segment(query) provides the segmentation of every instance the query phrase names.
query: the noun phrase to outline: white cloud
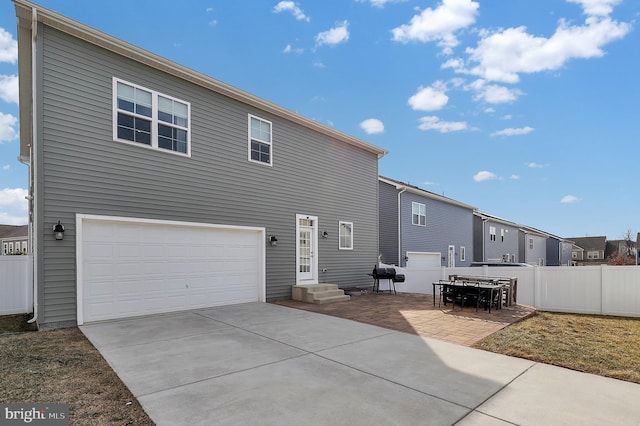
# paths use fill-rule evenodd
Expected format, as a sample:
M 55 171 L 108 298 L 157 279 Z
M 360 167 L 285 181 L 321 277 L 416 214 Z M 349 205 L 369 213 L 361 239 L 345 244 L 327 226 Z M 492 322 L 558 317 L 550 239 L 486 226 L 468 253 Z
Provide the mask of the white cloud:
M 602 47 L 613 41 L 624 37 L 631 29 L 631 24 L 614 21 L 607 17 L 588 16 L 584 25 L 570 25 L 562 18 L 554 34 L 549 38 L 534 36 L 528 33 L 526 27 L 522 26 L 515 28 L 502 29 L 495 32 L 481 31 L 481 38 L 476 48 L 466 48 L 471 67 L 466 67 L 461 59 L 447 61 L 442 67 L 453 68 L 456 72 L 476 75 L 486 80 L 507 83 L 518 83 L 520 73 L 533 73 L 559 69 L 572 59 L 585 59 L 604 56 Z M 592 2 L 597 3 L 601 6 L 603 2 Z
M 384 126 L 383 122 L 377 119 L 372 118 L 365 120 L 360 123 L 360 127 L 368 134 L 378 134 L 384 132 Z
M 564 204 L 568 204 L 575 203 L 579 201 L 579 198 L 575 196 L 571 195 L 566 195 L 559 201 Z
M 28 195 L 28 190 L 21 188 L 5 188 L 0 191 L 0 223 L 12 225 L 19 225 L 26 224 L 28 220 L 28 203 L 25 197 Z
M 305 48 L 294 48 L 291 44 L 287 44 L 287 46 L 283 49 L 283 53 L 290 53 L 303 54 L 305 50 L 303 49 Z
M 542 168 L 546 167 L 544 165 L 533 162 L 530 162 L 527 166 L 527 167 L 532 168 Z
M 514 117 L 510 114 L 506 114 L 500 118 L 503 120 L 510 120 Z
M 349 39 L 349 35 L 348 28 L 349 23 L 346 19 L 345 21 L 336 24 L 336 27 L 318 34 L 315 39 L 316 41 L 316 46 L 320 46 L 325 44 L 332 45 L 336 45 L 345 42 Z
M 213 12 L 215 10 L 211 7 L 207 7 L 209 8 L 206 8 L 206 12 L 209 13 Z
M 498 178 L 494 173 L 487 171 L 480 171 L 474 175 L 473 178 L 474 181 L 479 182 L 490 180 L 494 180 Z
M 531 127 L 527 126 L 526 127 L 518 128 L 506 128 L 502 130 L 492 133 L 491 136 L 509 136 L 522 135 L 530 133 L 534 131 L 535 129 Z
M 433 130 L 439 131 L 441 133 L 446 133 L 456 131 L 460 131 L 468 129 L 468 124 L 465 122 L 450 122 L 442 121 L 436 116 L 426 116 L 419 119 L 420 123 L 418 127 L 419 129 L 424 131 Z
M 434 182 L 429 181 L 425 181 L 424 183 L 423 181 L 423 185 L 429 186 L 436 185 L 436 183 Z
M 16 128 L 17 124 L 17 118 L 9 114 L 5 114 L 0 111 L 0 144 L 4 142 L 15 140 L 18 136 L 18 132 Z
M 484 109 L 484 112 L 489 114 L 494 113 L 495 113 L 495 109 L 491 107 L 488 107 Z
M 0 28 L 0 62 L 7 62 L 13 64 L 17 63 L 18 56 L 18 52 L 17 41 L 13 38 L 12 34 L 8 32 L 2 28 Z
M 372 6 L 379 8 L 384 8 L 385 4 L 396 3 L 405 2 L 408 0 L 368 0 L 369 4 L 370 2 Z M 365 3 L 368 1 L 366 0 L 356 0 L 361 3 Z
M 512 174 L 510 177 L 511 180 L 519 180 L 520 178 L 520 176 L 515 174 Z
M 567 0 L 568 2 L 580 4 L 583 8 L 585 14 L 592 16 L 607 16 L 613 11 L 613 7 L 621 2 L 621 0 Z
M 310 21 L 310 18 L 304 14 L 304 12 L 292 1 L 280 1 L 274 8 L 273 13 L 279 13 L 284 11 L 288 11 L 292 13 L 294 17 L 298 20 L 302 20 L 308 22 Z
M 418 92 L 409 98 L 408 103 L 412 108 L 413 110 L 428 111 L 433 111 L 442 109 L 448 102 L 448 97 L 446 94 L 446 87 L 444 83 L 440 81 L 436 81 L 432 86 L 426 87 L 421 86 L 418 90 Z
M 3 166 L 2 169 L 2 170 L 7 171 L 11 169 L 11 165 L 7 164 Z
M 474 99 L 478 101 L 484 101 L 491 104 L 509 103 L 514 101 L 523 93 L 517 89 L 510 89 L 506 87 L 497 85 L 487 84 L 484 79 L 479 79 L 466 86 L 466 90 L 472 90 L 476 92 Z
M 447 54 L 451 53 L 451 49 L 459 44 L 454 33 L 473 24 L 478 13 L 479 3 L 471 0 L 443 0 L 441 4 L 434 9 L 430 8 L 426 8 L 418 15 L 413 16 L 409 23 L 393 29 L 392 32 L 394 41 L 406 43 L 412 41 L 428 42 L 437 41 Z

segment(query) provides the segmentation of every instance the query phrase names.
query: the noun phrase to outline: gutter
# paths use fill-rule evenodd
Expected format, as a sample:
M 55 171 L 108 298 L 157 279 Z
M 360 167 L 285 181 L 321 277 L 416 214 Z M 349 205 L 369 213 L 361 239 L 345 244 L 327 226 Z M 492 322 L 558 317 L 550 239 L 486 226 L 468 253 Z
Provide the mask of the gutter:
M 401 205 L 401 196 L 406 190 L 407 192 L 407 187 L 403 187 L 403 188 L 398 194 L 398 251 L 398 266 L 402 268 L 402 234 Z
M 30 148 L 29 185 L 30 207 L 29 211 L 30 215 L 29 220 L 30 225 L 29 229 L 30 233 L 31 250 L 33 255 L 33 272 L 32 276 L 33 284 L 33 318 L 27 321 L 30 324 L 36 322 L 38 318 L 38 311 L 39 307 L 38 300 L 38 270 L 37 266 L 39 257 L 38 252 L 37 240 L 34 236 L 38 235 L 38 229 L 36 209 L 37 204 L 35 194 L 37 171 L 37 167 L 32 167 L 36 162 L 37 149 L 35 145 L 37 140 L 38 130 L 37 104 L 36 81 L 37 74 L 36 59 L 36 52 L 38 33 L 38 13 L 36 7 L 32 7 L 32 17 L 31 30 L 32 34 L 31 43 L 31 78 L 32 126 L 31 144 Z

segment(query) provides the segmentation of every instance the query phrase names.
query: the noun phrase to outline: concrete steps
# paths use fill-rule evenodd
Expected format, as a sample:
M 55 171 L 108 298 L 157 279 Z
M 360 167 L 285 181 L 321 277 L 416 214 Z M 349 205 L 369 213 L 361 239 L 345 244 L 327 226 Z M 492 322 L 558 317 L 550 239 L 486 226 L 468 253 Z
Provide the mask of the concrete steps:
M 292 299 L 309 303 L 322 304 L 332 303 L 346 301 L 350 300 L 350 296 L 344 294 L 344 291 L 338 288 L 338 285 L 332 284 L 313 284 L 311 285 L 294 285 L 292 288 Z

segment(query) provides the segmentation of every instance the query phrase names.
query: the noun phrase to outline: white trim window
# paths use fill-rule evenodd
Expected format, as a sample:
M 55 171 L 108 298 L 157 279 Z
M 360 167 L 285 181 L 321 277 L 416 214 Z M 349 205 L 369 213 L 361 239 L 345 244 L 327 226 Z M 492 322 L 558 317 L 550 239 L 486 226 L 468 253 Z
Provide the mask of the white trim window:
M 248 145 L 248 157 L 249 161 L 272 166 L 272 124 L 271 122 L 249 114 Z
M 587 259 L 600 259 L 600 252 L 598 251 L 588 251 L 587 254 Z
M 489 229 L 490 241 L 496 241 L 496 227 L 492 226 L 490 226 Z
M 533 238 L 529 238 L 529 249 L 533 250 L 534 248 L 534 240 Z
M 414 202 L 412 202 L 412 224 L 419 226 L 426 226 L 426 208 L 425 204 Z
M 465 261 L 466 259 L 466 250 L 465 246 L 460 246 L 460 261 Z
M 171 152 L 182 155 L 191 156 L 190 138 L 191 134 L 190 128 L 191 120 L 189 103 L 113 77 L 113 136 L 114 140 Z
M 353 222 L 347 222 L 339 221 L 339 250 L 353 250 Z

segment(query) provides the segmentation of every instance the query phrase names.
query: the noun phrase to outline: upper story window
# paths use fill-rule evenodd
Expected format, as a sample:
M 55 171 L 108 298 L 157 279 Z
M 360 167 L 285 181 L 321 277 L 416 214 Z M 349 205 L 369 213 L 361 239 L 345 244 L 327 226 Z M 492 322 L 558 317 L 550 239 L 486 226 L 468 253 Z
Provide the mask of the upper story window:
M 506 229 L 501 229 L 500 236 L 501 234 L 501 241 L 504 242 L 505 230 Z
M 588 251 L 587 255 L 587 259 L 599 259 L 600 257 L 600 252 L 598 251 Z
M 152 148 L 165 150 L 189 156 L 191 152 L 190 148 L 190 103 L 114 78 L 113 82 L 114 100 L 114 139 L 118 141 L 138 144 Z
M 344 250 L 353 250 L 353 223 L 349 222 L 344 222 L 340 221 L 339 224 L 339 249 Z
M 534 249 L 534 240 L 533 238 L 529 238 L 529 249 Z
M 492 226 L 489 227 L 490 241 L 496 241 L 496 227 Z
M 249 114 L 249 144 L 248 148 L 249 154 L 249 160 L 255 162 L 272 165 L 272 123 Z
M 418 203 L 416 202 L 412 202 L 412 224 L 420 226 L 426 226 L 426 208 L 425 204 Z

